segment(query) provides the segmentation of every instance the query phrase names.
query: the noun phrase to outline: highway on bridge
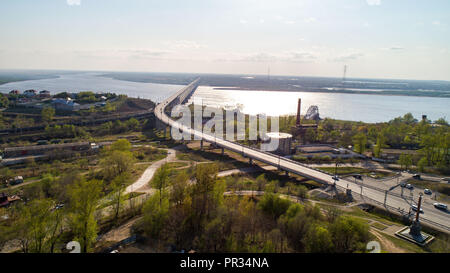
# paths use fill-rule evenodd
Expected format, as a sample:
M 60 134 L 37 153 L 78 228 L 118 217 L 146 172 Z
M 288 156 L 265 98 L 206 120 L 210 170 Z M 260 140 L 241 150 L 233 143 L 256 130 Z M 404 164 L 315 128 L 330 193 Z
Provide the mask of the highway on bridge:
M 155 109 L 155 116 L 165 124 L 182 132 L 190 134 L 208 142 L 213 143 L 218 146 L 241 154 L 246 157 L 274 166 L 278 168 L 324 184 L 332 185 L 336 182 L 330 174 L 329 174 L 292 160 L 223 139 L 203 132 L 184 125 L 170 118 L 164 111 L 167 106 L 176 104 L 183 103 L 186 98 L 194 92 L 199 79 L 189 85 L 159 104 Z M 385 191 L 378 189 L 362 186 L 362 194 L 363 198 L 367 198 L 368 203 L 374 204 L 380 207 L 386 207 L 397 212 L 403 211 L 409 213 L 412 202 L 409 198 L 388 194 L 386 198 Z M 450 212 L 436 209 L 431 202 L 424 202 L 422 206 L 424 213 L 420 215 L 422 222 L 442 231 L 450 233 Z M 340 178 L 336 183 L 339 188 L 350 189 L 354 193 L 361 194 L 361 186 L 354 182 Z

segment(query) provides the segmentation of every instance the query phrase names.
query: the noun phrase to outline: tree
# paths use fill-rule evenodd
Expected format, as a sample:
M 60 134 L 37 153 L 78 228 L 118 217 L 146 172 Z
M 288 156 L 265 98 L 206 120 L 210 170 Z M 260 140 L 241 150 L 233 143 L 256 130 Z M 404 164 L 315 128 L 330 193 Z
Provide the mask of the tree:
M 302 185 L 298 185 L 296 188 L 296 193 L 297 197 L 299 197 L 301 199 L 306 199 L 308 196 L 308 190 L 306 186 Z
M 1 93 L 0 94 L 0 108 L 7 108 L 9 104 L 9 101 L 7 96 Z
M 264 191 L 265 186 L 267 183 L 267 181 L 264 174 L 259 175 L 256 179 L 257 189 L 259 191 Z
M 119 214 L 124 201 L 125 201 L 125 197 L 123 193 L 125 188 L 124 189 L 125 185 L 129 179 L 129 175 L 128 173 L 124 173 L 120 175 L 116 177 L 115 177 L 111 184 L 112 184 L 112 190 L 111 199 L 114 212 L 114 219 L 116 223 L 119 217 Z
M 18 206 L 14 226 L 17 231 L 16 235 L 20 238 L 22 249 L 23 252 L 42 253 L 53 253 L 55 250 L 55 245 L 62 233 L 62 226 L 64 219 L 64 213 L 58 210 L 54 210 L 55 205 L 53 201 L 49 199 L 35 199 L 25 205 Z
M 381 154 L 381 151 L 384 144 L 383 136 L 380 133 L 377 137 L 377 141 L 375 146 L 374 144 L 373 151 L 374 157 L 380 158 Z
M 111 145 L 111 150 L 114 151 L 124 151 L 122 152 L 130 151 L 132 147 L 131 143 L 126 139 L 120 139 L 116 141 Z
M 420 172 L 424 172 L 425 170 L 425 168 L 428 164 L 427 159 L 424 157 L 423 157 L 418 161 L 417 165 L 419 173 Z
M 365 134 L 361 133 L 359 133 L 353 137 L 353 140 L 355 151 L 361 154 L 363 154 L 365 151 L 366 146 L 367 142 L 367 138 Z
M 449 124 L 446 120 L 445 118 L 439 118 L 439 119 L 435 121 L 435 123 L 441 125 L 445 126 L 449 126 Z
M 144 220 L 143 218 L 145 233 L 153 237 L 153 238 L 160 239 L 159 237 L 162 230 L 168 217 L 169 205 L 169 200 L 165 191 L 157 192 L 148 199 L 144 205 L 143 210 Z
M 127 151 L 113 150 L 112 152 L 105 154 L 102 160 L 102 165 L 104 166 L 105 178 L 111 180 L 118 176 L 122 174 L 131 172 L 133 166 L 134 158 L 131 152 Z
M 163 164 L 162 167 L 157 170 L 152 181 L 152 187 L 156 188 L 159 192 L 160 199 L 160 203 L 161 205 L 163 194 L 162 196 L 162 191 L 166 188 L 168 183 L 169 169 L 168 164 Z
M 329 229 L 333 243 L 334 247 L 334 252 L 341 253 L 351 253 L 357 251 L 364 251 L 367 243 L 370 238 L 369 228 L 368 224 L 361 219 L 359 219 L 349 216 L 339 216 L 331 225 L 330 223 Z
M 412 164 L 412 158 L 410 154 L 401 154 L 398 161 L 398 164 L 402 166 L 400 167 L 403 168 L 404 166 L 404 170 L 408 170 L 408 169 Z
M 271 193 L 265 193 L 262 198 L 258 205 L 261 210 L 272 217 L 273 219 L 277 219 L 283 214 L 287 211 L 291 203 L 289 200 L 280 198 L 279 195 Z
M 0 169 L 0 184 L 3 183 L 5 183 L 6 184 L 8 180 L 14 176 L 13 172 L 8 168 L 6 167 L 4 167 Z
M 97 236 L 97 223 L 94 216 L 95 211 L 102 192 L 103 182 L 99 180 L 90 180 L 80 179 L 73 184 L 69 189 L 70 202 L 69 200 L 71 214 L 70 221 L 70 225 L 75 236 L 75 240 L 79 242 L 84 253 L 91 251 L 92 246 Z
M 55 109 L 52 107 L 44 107 L 41 112 L 41 117 L 43 121 L 48 123 L 51 122 L 55 114 Z
M 333 251 L 333 245 L 331 236 L 328 230 L 322 226 L 316 225 L 312 225 L 309 230 L 305 239 L 305 248 L 308 253 L 327 253 Z
M 188 193 L 188 182 L 189 178 L 186 172 L 180 172 L 174 179 L 172 183 L 172 189 L 170 193 L 170 201 L 174 203 L 177 206 L 181 206 L 183 203 Z
M 217 208 L 223 199 L 223 194 L 224 188 L 220 186 L 225 184 L 218 185 L 217 175 L 218 171 L 218 168 L 216 164 L 201 164 L 196 166 L 196 173 L 195 171 L 196 182 L 192 189 L 192 200 L 196 216 L 202 219 L 204 218 L 209 219 L 214 210 Z M 222 195 L 219 194 L 222 190 Z

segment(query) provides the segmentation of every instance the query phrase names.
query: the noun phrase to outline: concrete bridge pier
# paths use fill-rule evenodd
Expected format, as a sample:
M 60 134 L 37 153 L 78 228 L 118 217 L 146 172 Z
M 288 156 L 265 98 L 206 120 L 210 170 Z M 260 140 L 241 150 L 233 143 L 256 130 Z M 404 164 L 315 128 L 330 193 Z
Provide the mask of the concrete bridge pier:
M 285 176 L 289 176 L 289 173 L 286 169 L 285 174 Z
M 203 140 L 201 140 L 200 143 L 200 149 L 203 150 Z
M 249 158 L 249 164 L 252 165 L 253 165 L 253 159 L 251 158 Z
M 221 154 L 223 157 L 224 153 L 224 148 L 222 146 L 221 150 Z

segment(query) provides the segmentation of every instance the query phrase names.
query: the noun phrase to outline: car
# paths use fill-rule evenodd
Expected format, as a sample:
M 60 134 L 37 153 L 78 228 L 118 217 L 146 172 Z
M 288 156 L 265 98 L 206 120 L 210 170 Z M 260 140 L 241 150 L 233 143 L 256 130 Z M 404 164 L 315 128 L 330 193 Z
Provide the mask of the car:
M 408 189 L 413 189 L 414 187 L 410 184 L 406 184 L 405 188 L 406 187 Z
M 22 176 L 17 176 L 9 180 L 9 183 L 11 186 L 21 184 L 25 181 L 24 180 Z
M 404 182 L 400 183 L 400 186 L 404 188 L 405 186 L 406 188 L 406 184 L 407 183 Z
M 339 177 L 337 176 L 333 176 L 332 179 L 336 181 L 339 181 Z
M 417 211 L 418 207 L 415 205 L 411 205 L 411 209 L 414 211 Z M 424 213 L 423 209 L 421 207 L 420 209 L 420 213 Z
M 60 209 L 64 207 L 64 204 L 57 204 L 55 207 L 55 209 Z
M 433 192 L 429 189 L 425 189 L 424 192 L 426 194 L 431 195 L 432 193 Z
M 61 143 L 61 140 L 59 139 L 53 139 L 52 141 L 51 139 L 51 144 L 57 144 Z
M 48 143 L 48 141 L 46 140 L 38 140 L 37 143 L 37 145 L 47 145 Z
M 447 205 L 442 203 L 434 203 L 434 205 L 433 203 L 434 207 L 439 208 L 437 209 L 447 210 Z
M 362 180 L 362 175 L 360 174 L 356 174 L 352 176 L 356 179 Z
M 421 178 L 420 174 L 413 174 L 412 178 L 413 177 L 415 179 L 420 180 Z

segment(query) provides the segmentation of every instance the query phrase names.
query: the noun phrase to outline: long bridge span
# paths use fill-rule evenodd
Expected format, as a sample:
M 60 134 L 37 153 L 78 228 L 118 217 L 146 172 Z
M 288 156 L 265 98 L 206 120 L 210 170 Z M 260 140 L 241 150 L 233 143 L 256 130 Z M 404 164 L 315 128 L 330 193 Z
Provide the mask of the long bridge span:
M 167 106 L 173 107 L 178 104 L 184 103 L 193 93 L 196 89 L 200 79 L 197 79 L 188 85 L 156 106 L 155 111 L 155 116 L 164 124 L 207 142 L 212 143 L 219 147 L 241 154 L 245 157 L 262 162 L 276 167 L 280 170 L 299 175 L 326 185 L 334 185 L 339 188 L 344 189 L 349 189 L 354 193 L 358 193 L 366 201 L 376 206 L 384 208 L 398 214 L 404 214 L 409 211 L 411 206 L 414 201 L 405 197 L 392 195 L 385 191 L 377 188 L 364 186 L 360 184 L 341 178 L 336 182 L 331 174 L 310 167 L 306 165 L 277 155 L 233 142 L 213 135 L 209 135 L 200 131 L 184 125 L 172 119 L 166 114 L 165 109 Z M 424 202 L 422 206 L 425 212 L 421 217 L 422 222 L 432 227 L 450 234 L 450 213 L 438 210 L 430 203 Z

